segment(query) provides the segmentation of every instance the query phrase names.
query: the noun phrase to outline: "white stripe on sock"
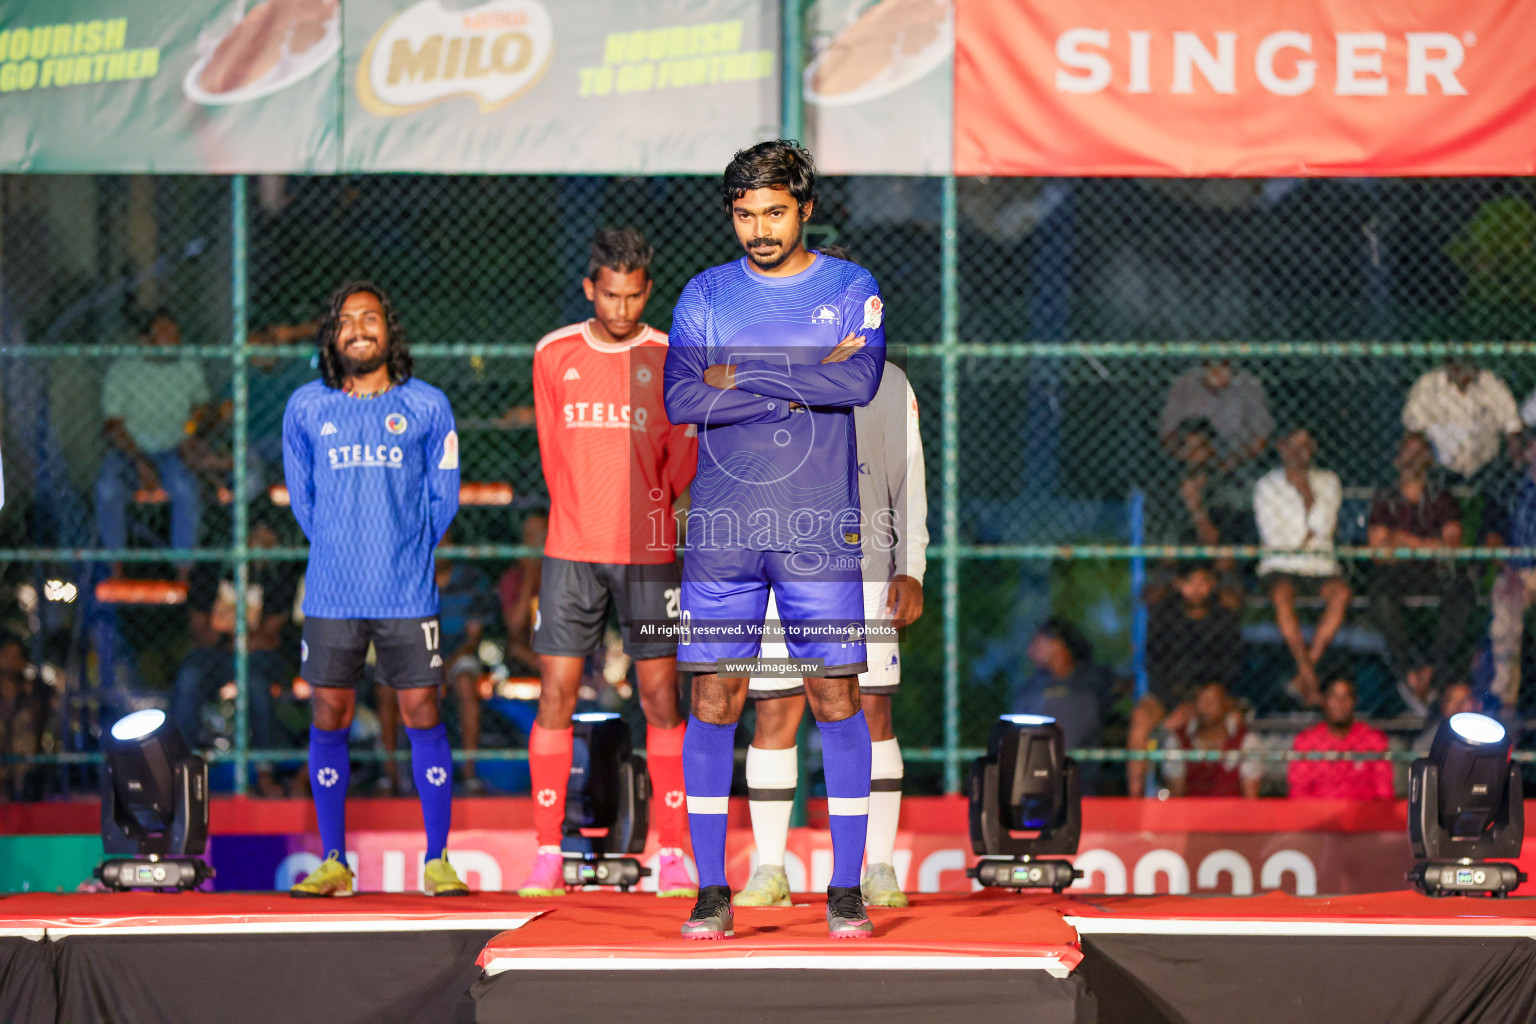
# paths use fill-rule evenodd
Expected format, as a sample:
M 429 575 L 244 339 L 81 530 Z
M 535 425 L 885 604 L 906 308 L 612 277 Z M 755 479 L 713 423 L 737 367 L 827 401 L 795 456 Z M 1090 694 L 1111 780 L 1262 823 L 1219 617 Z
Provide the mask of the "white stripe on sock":
M 853 816 L 868 815 L 870 803 L 869 797 L 847 798 L 827 797 L 827 809 L 829 815 Z
M 729 798 L 725 796 L 713 797 L 706 797 L 687 795 L 687 806 L 689 814 L 711 814 L 724 815 L 728 813 Z

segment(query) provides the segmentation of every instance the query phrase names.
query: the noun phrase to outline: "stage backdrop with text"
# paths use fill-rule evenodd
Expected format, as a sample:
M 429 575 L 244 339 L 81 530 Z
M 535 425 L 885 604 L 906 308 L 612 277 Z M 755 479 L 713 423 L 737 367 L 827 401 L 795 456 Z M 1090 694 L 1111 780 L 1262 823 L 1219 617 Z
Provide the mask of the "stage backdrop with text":
M 262 3 L 243 13 L 243 4 L 220 0 L 0 0 L 0 170 L 57 172 L 94 171 L 210 172 L 335 170 L 340 154 L 339 128 L 341 13 L 335 0 L 302 0 L 282 5 Z
M 1088 875 L 1073 892 L 1245 894 L 1276 889 L 1299 894 L 1343 894 L 1404 889 L 1409 860 L 1404 802 L 1187 800 L 1151 801 L 1098 798 L 1084 801 L 1085 828 L 1075 864 Z M 320 851 L 309 800 L 217 799 L 211 809 L 209 858 L 218 872 L 214 885 L 223 890 L 285 889 L 319 863 Z M 100 840 L 87 832 L 100 820 L 97 804 L 85 802 L 0 805 L 0 890 L 71 888 L 86 879 L 100 856 Z M 529 798 L 482 798 L 457 801 L 450 856 L 473 887 L 501 891 L 519 884 L 536 849 Z M 975 861 L 967 835 L 967 803 L 961 797 L 922 797 L 905 800 L 894 865 L 905 887 L 914 892 L 963 891 L 973 886 L 964 870 Z M 366 891 L 418 890 L 425 847 L 415 800 L 364 800 L 349 807 L 348 855 Z M 810 828 L 792 830 L 786 867 L 796 891 L 816 891 L 826 886 L 832 864 L 824 801 L 810 801 Z M 734 886 L 744 884 L 754 861 L 746 802 L 733 799 L 728 837 L 728 877 Z M 1536 840 L 1527 840 L 1520 865 L 1536 875 Z M 657 850 L 652 844 L 642 857 L 654 867 Z M 1536 801 L 1527 803 L 1527 820 L 1536 820 Z
M 1116 799 L 1085 801 L 1085 827 L 1075 864 L 1087 875 L 1072 891 L 1086 893 L 1209 893 L 1242 895 L 1278 889 L 1301 895 L 1404 890 L 1411 861 L 1405 828 L 1405 803 L 1365 805 L 1341 801 L 1171 801 L 1160 804 Z M 966 833 L 966 804 L 962 798 L 913 798 L 906 801 L 893 865 L 904 887 L 912 892 L 965 891 L 975 886 L 964 871 L 975 862 Z M 320 844 L 313 834 L 214 835 L 210 852 L 220 890 L 286 888 L 320 863 Z M 520 883 L 536 850 L 535 837 L 518 816 L 514 828 L 470 828 L 454 832 L 451 857 L 473 887 L 506 890 Z M 426 844 L 419 829 L 394 828 L 351 832 L 348 854 L 364 891 L 419 889 Z M 795 891 L 819 891 L 827 886 L 833 864 L 822 802 L 812 802 L 812 827 L 792 830 L 785 867 Z M 743 801 L 733 801 L 726 874 L 734 887 L 744 886 L 754 864 L 752 837 Z M 1528 872 L 1536 865 L 1536 842 L 1528 842 L 1522 864 Z M 653 841 L 641 858 L 655 869 L 658 851 Z M 654 879 L 645 879 L 640 888 L 654 889 Z
M 1526 0 L 1287 0 L 1278 4 L 1236 0 L 1074 0 L 959 0 L 955 84 L 956 173 L 967 175 L 1236 176 L 1357 175 L 1529 175 L 1536 167 L 1536 75 L 1523 72 L 1536 31 L 1536 5 Z
M 777 5 L 755 0 L 494 0 L 474 6 L 430 1 L 346 0 L 346 169 L 362 171 L 593 173 L 718 173 L 735 150 L 776 133 L 779 117 L 779 22 Z

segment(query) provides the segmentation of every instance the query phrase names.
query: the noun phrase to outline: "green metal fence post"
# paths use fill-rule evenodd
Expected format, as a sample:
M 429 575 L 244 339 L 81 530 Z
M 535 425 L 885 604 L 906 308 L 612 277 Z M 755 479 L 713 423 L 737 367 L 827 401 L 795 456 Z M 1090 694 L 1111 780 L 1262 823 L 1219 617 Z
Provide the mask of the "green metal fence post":
M 781 122 L 782 138 L 802 141 L 804 132 L 803 73 L 805 0 L 785 0 L 783 11 L 781 67 Z
M 959 557 L 958 502 L 958 318 L 957 209 L 956 180 L 952 173 L 943 178 L 941 236 L 941 395 L 941 461 L 944 670 L 944 763 L 945 793 L 960 792 L 958 581 Z
M 235 568 L 234 669 L 237 688 L 235 722 L 235 794 L 244 795 L 247 790 L 249 738 L 249 687 L 247 600 L 249 581 L 249 497 L 247 483 L 248 458 L 247 301 L 247 178 L 242 174 L 231 178 L 231 341 L 233 417 L 232 539 Z

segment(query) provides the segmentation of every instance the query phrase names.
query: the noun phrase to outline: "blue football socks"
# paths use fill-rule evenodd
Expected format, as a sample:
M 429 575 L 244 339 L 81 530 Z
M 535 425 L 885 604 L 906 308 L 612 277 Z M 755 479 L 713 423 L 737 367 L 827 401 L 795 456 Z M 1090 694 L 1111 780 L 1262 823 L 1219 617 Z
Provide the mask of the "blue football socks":
M 683 743 L 683 768 L 693 853 L 700 886 L 726 885 L 725 852 L 729 794 L 734 766 L 734 750 L 735 724 L 717 725 L 706 723 L 690 715 Z M 868 775 L 866 762 L 866 795 L 868 790 Z
M 871 780 L 871 738 L 864 712 L 860 710 L 849 718 L 834 722 L 817 722 L 822 742 L 830 831 L 833 850 L 833 869 L 830 886 L 857 887 L 860 883 L 860 874 L 866 838 Z
M 345 803 L 350 780 L 349 729 L 325 730 L 312 726 L 310 732 L 309 757 L 309 773 L 319 832 L 325 856 L 334 852 L 344 863 L 346 858 L 345 839 Z
M 447 847 L 451 818 L 453 767 L 452 754 L 445 725 L 440 721 L 436 726 L 426 729 L 406 728 L 411 748 L 413 776 L 420 800 L 427 839 L 427 859 L 442 858 Z

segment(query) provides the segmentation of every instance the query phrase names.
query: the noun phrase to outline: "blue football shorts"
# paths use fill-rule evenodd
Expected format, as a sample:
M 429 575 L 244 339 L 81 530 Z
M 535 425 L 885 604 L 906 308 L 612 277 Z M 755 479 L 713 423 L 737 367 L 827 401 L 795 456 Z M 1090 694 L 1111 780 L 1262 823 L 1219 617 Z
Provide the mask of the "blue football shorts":
M 679 669 L 707 673 L 718 672 L 720 660 L 742 661 L 760 658 L 769 593 L 771 588 L 782 624 L 784 645 L 791 660 L 821 660 L 823 677 L 856 676 L 866 671 L 863 586 L 858 555 L 777 552 L 736 549 L 690 548 L 683 558 L 677 656 Z M 751 673 L 733 671 L 725 674 L 745 676 Z

